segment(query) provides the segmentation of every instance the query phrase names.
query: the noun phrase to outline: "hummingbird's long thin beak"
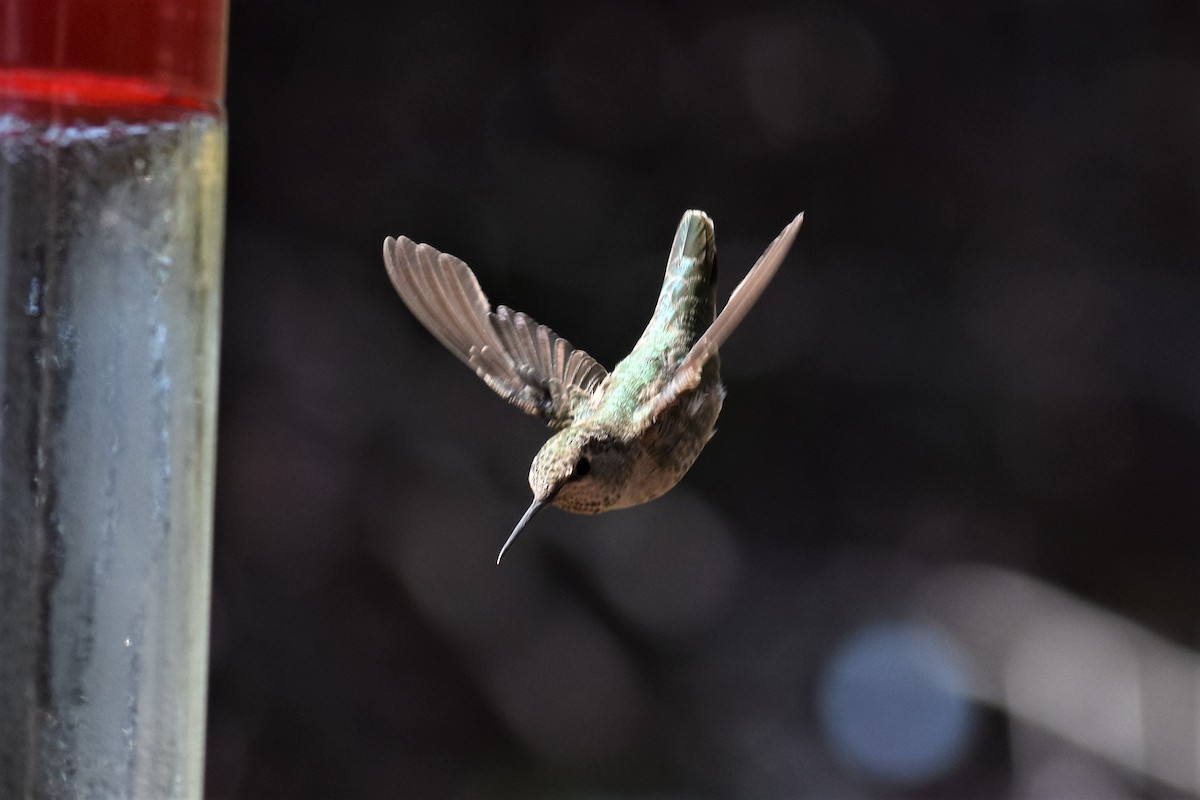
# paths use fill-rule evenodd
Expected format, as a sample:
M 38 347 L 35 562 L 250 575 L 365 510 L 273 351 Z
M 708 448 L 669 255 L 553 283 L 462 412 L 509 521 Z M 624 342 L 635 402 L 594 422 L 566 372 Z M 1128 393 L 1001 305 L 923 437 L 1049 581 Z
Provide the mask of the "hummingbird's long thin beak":
M 534 514 L 549 503 L 549 499 L 544 500 L 535 498 L 530 506 L 523 515 L 510 535 L 500 550 L 496 563 L 499 564 L 506 551 L 513 543 Z

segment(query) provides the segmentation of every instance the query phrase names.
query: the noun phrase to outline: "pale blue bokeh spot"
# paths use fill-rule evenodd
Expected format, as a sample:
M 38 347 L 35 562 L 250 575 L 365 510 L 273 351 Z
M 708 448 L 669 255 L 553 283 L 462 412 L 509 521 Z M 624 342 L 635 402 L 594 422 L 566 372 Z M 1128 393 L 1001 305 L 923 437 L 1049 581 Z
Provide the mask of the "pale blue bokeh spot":
M 822 728 L 832 749 L 845 764 L 879 779 L 900 783 L 918 783 L 936 778 L 956 763 L 965 750 L 973 724 L 972 706 L 967 694 L 968 678 L 964 659 L 952 641 L 935 628 L 913 623 L 877 623 L 857 631 L 833 653 L 818 688 L 818 709 Z

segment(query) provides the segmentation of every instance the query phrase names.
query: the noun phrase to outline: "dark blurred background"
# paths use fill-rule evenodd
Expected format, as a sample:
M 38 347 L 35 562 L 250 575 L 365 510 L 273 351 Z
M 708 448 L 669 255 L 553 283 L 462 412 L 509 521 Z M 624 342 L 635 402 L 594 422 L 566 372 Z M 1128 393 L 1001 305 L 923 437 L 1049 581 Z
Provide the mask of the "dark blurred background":
M 228 95 L 231 141 L 207 786 L 211 798 L 1022 798 L 1172 798 L 1200 796 L 1200 13 L 1194 1 L 827 2 L 514 4 L 232 1 Z M 496 397 L 422 329 L 392 291 L 379 256 L 384 236 L 404 234 L 466 259 L 493 301 L 526 311 L 612 368 L 650 317 L 675 225 L 685 208 L 704 208 L 717 222 L 724 297 L 778 230 L 801 209 L 807 221 L 781 273 L 721 354 L 729 393 L 718 434 L 680 487 L 653 504 L 594 518 L 544 511 L 498 569 L 494 553 L 528 503 L 527 465 L 549 432 Z

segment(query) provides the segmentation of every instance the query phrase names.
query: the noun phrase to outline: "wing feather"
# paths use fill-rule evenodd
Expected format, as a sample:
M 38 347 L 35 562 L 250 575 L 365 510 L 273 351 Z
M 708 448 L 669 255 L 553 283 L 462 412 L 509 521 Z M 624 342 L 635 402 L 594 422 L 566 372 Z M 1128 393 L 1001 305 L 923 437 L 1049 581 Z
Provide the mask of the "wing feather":
M 500 305 L 495 312 L 470 268 L 462 260 L 402 236 L 385 240 L 383 251 L 387 271 L 399 295 L 422 325 L 443 345 L 478 374 L 497 393 L 526 412 L 544 419 L 549 425 L 560 428 L 570 423 L 580 402 L 585 401 L 608 374 L 602 365 L 545 326 L 538 324 L 526 315 Z

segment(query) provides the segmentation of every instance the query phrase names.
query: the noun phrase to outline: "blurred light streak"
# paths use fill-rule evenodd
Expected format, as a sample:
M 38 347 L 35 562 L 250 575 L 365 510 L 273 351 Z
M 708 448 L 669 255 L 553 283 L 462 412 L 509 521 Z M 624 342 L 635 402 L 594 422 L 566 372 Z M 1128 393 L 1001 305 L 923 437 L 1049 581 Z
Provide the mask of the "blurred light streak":
M 538 567 L 534 551 L 499 570 L 480 546 L 485 531 L 501 530 L 504 504 L 497 501 L 479 475 L 464 469 L 447 474 L 455 465 L 432 458 L 420 487 L 392 511 L 393 534 L 379 552 L 426 618 L 455 650 L 464 669 L 472 675 L 497 714 L 527 748 L 549 762 L 574 768 L 602 763 L 635 741 L 647 702 L 639 686 L 633 664 L 616 639 L 570 596 L 561 594 Z M 456 495 L 465 492 L 476 500 L 466 504 Z
M 922 615 L 949 629 L 968 652 L 978 671 L 973 687 L 978 700 L 1000 707 L 1016 718 L 1043 729 L 1110 762 L 1174 788 L 1200 795 L 1200 656 L 1121 617 L 1098 608 L 1027 575 L 992 567 L 962 564 L 939 572 L 924 581 L 915 600 Z
M 476 471 L 458 468 L 457 464 L 431 461 L 421 481 L 414 482 L 410 497 L 389 512 L 392 535 L 381 548 L 381 555 L 429 621 L 450 639 L 478 651 L 503 646 L 511 639 L 514 629 L 538 619 L 546 605 L 546 589 L 529 559 L 518 562 L 507 573 L 496 570 L 491 560 L 481 556 L 489 532 L 500 530 L 504 524 L 503 505 Z M 462 502 L 463 495 L 473 498 L 474 502 Z
M 1106 769 L 1093 758 L 1059 754 L 1043 760 L 1028 771 L 1028 775 L 1021 781 L 1021 788 L 1016 794 L 1017 800 L 1130 800 L 1134 797 L 1114 774 L 1114 770 Z
M 709 627 L 726 612 L 742 571 L 740 553 L 728 524 L 702 496 L 688 486 L 677 490 L 633 514 L 583 518 L 582 525 L 558 526 L 569 535 L 553 537 L 556 543 L 576 555 L 609 605 L 621 617 L 650 635 L 685 638 Z
M 482 663 L 483 685 L 495 709 L 526 746 L 546 760 L 564 766 L 597 765 L 612 761 L 637 738 L 647 700 L 640 691 L 634 666 L 617 639 L 570 604 L 563 604 L 544 615 L 541 627 L 516 633 L 509 645 Z

